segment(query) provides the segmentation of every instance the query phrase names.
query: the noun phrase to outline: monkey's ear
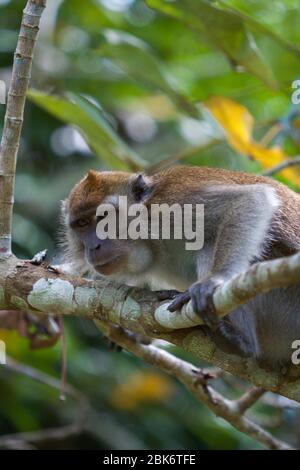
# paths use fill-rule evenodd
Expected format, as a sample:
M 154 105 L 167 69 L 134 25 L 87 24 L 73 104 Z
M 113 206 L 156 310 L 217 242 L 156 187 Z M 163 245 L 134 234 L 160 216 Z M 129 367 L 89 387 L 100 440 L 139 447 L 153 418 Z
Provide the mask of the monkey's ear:
M 151 194 L 153 190 L 153 185 L 150 179 L 141 174 L 137 175 L 139 176 L 135 176 L 133 181 L 132 182 L 131 188 L 132 192 L 135 202 L 140 203 L 145 201 Z

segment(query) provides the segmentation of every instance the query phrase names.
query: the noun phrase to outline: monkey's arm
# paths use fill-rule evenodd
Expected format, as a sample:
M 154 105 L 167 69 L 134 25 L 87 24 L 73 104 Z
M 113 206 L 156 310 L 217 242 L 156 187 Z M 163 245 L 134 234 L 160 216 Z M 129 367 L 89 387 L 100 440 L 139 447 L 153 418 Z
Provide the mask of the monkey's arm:
M 214 201 L 217 201 L 218 195 L 221 200 L 221 211 L 216 240 L 214 247 L 213 264 L 211 271 L 211 275 L 215 277 L 220 277 L 222 281 L 226 280 L 242 271 L 246 270 L 253 259 L 260 257 L 265 246 L 270 238 L 270 230 L 273 217 L 276 210 L 279 206 L 279 200 L 273 188 L 267 185 L 248 185 L 235 188 L 231 188 L 220 193 L 216 189 Z M 213 211 L 213 207 L 208 204 L 208 209 Z
M 232 187 L 220 187 L 208 189 L 204 195 L 205 227 L 205 239 L 208 239 L 206 231 L 212 232 L 214 224 L 217 220 L 217 227 L 214 241 L 213 258 L 211 266 L 207 267 L 207 272 L 202 272 L 204 267 L 200 266 L 198 281 L 185 292 L 179 295 L 169 307 L 171 311 L 177 310 L 191 298 L 194 310 L 200 314 L 204 322 L 210 326 L 216 325 L 217 319 L 212 299 L 213 293 L 216 287 L 240 272 L 246 270 L 253 259 L 261 256 L 263 248 L 268 239 L 268 235 L 274 214 L 279 205 L 279 201 L 273 188 L 267 185 L 258 184 Z M 199 257 L 201 265 L 201 251 Z M 204 244 L 203 250 L 207 249 Z

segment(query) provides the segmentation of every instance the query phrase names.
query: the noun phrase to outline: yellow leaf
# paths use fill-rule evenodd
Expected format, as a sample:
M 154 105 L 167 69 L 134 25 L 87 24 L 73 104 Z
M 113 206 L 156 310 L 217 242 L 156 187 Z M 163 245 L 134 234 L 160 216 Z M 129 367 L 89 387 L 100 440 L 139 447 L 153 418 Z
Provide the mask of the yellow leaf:
M 272 167 L 279 164 L 287 158 L 286 154 L 282 150 L 280 147 L 275 146 L 271 148 L 266 148 L 254 142 L 251 146 L 251 155 L 255 160 L 259 161 L 263 168 Z
M 205 101 L 204 104 L 224 130 L 226 134 L 229 144 L 238 152 L 244 154 L 248 153 L 249 144 L 251 144 L 254 120 L 252 116 L 245 107 L 242 106 L 238 103 L 225 97 L 218 96 L 214 96 Z
M 129 377 L 127 382 L 116 386 L 112 392 L 111 398 L 111 402 L 114 407 L 124 410 L 132 410 L 144 403 L 149 402 L 162 402 L 172 394 L 172 384 L 169 378 L 157 373 L 145 371 L 147 372 L 136 372 Z
M 247 109 L 238 103 L 228 98 L 220 96 L 213 96 L 203 103 L 223 129 L 226 135 L 229 145 L 236 151 L 241 154 L 249 156 L 259 162 L 264 169 L 270 168 L 285 161 L 288 157 L 280 147 L 276 146 L 268 148 L 253 140 L 252 133 L 253 129 L 254 119 Z M 288 168 L 281 171 L 282 175 L 295 184 L 300 185 L 300 176 L 295 169 Z

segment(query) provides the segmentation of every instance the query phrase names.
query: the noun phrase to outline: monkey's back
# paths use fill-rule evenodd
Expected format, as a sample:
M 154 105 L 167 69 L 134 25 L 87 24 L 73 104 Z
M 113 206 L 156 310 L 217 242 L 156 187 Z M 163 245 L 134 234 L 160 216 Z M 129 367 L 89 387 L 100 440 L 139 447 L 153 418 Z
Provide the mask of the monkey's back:
M 300 195 L 296 193 L 285 185 L 265 176 L 248 173 L 217 168 L 184 166 L 175 166 L 153 175 L 153 179 L 155 183 L 155 190 L 150 203 L 158 203 L 162 200 L 170 204 L 181 202 L 181 201 L 195 203 L 195 194 L 203 189 L 213 186 L 244 185 L 259 185 L 264 184 L 273 187 L 280 201 L 280 205 L 276 212 L 272 225 L 270 236 L 272 240 L 272 249 L 269 257 L 274 257 L 288 255 L 292 254 L 300 250 Z M 265 210 L 262 206 L 261 211 Z

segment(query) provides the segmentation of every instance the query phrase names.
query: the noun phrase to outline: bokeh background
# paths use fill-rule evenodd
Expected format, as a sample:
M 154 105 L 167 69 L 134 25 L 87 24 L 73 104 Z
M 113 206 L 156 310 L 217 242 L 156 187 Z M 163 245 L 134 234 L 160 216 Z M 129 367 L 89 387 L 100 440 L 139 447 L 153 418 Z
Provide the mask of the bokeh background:
M 60 200 L 66 197 L 73 184 L 90 168 L 138 169 L 164 160 L 261 172 L 290 156 L 298 155 L 300 139 L 298 107 L 291 102 L 292 82 L 300 78 L 300 0 L 199 1 L 119 0 L 50 0 L 44 15 L 36 51 L 18 160 L 13 237 L 15 254 L 27 259 L 46 247 L 51 259 L 59 260 L 57 241 Z M 73 318 L 65 320 L 68 361 L 68 380 L 78 391 L 61 404 L 58 390 L 39 383 L 11 369 L 0 367 L 0 435 L 32 431 L 77 423 L 79 413 L 87 411 L 86 425 L 79 435 L 66 434 L 59 439 L 42 438 L 35 446 L 39 448 L 182 449 L 255 449 L 258 445 L 209 412 L 171 378 L 145 365 L 127 353 L 110 351 L 101 334 L 91 322 Z M 0 0 L 0 79 L 9 84 L 13 55 L 25 0 Z M 60 379 L 60 345 L 32 352 L 27 341 L 16 333 L 2 330 L 0 336 L 6 343 L 8 356 Z M 263 404 L 253 410 L 258 421 L 280 436 L 300 445 L 299 418 L 295 409 L 279 410 Z M 218 384 L 219 389 L 230 397 L 235 396 L 245 386 L 239 381 L 222 380 Z M 275 176 L 298 191 L 300 174 L 296 168 Z M 3 104 L 0 108 L 0 132 L 5 109 Z M 176 354 L 183 355 L 181 351 L 171 348 Z

